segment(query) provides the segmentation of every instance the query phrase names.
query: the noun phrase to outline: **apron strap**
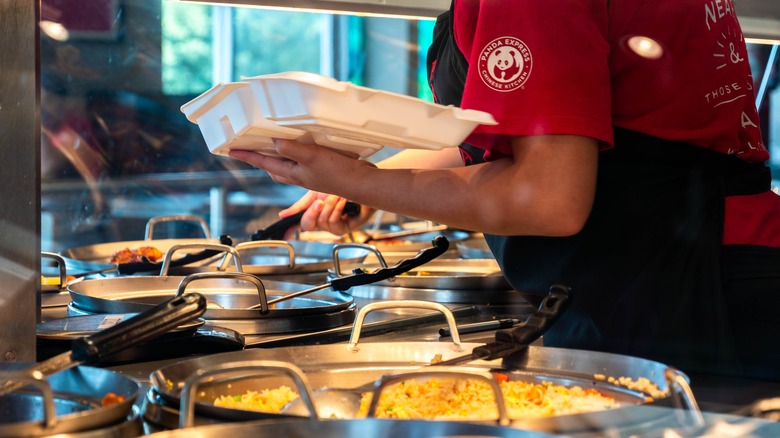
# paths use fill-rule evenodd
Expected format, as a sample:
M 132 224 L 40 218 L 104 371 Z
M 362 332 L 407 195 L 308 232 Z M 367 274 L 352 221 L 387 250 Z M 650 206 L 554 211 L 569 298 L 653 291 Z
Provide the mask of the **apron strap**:
M 430 86 L 433 92 L 435 101 L 441 104 L 460 107 L 468 69 L 468 62 L 458 48 L 453 32 L 454 12 L 454 0 L 449 10 L 439 15 L 434 28 L 433 40 L 427 54 L 427 70 Z M 484 150 L 463 142 L 459 147 L 463 161 L 467 165 L 484 162 Z

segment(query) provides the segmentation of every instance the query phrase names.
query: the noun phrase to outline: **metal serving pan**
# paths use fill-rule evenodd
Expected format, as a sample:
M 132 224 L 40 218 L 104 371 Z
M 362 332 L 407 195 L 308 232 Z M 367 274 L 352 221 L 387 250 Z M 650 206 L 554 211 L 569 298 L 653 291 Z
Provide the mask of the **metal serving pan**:
M 60 255 L 68 261 L 70 271 L 76 272 L 89 271 L 107 271 L 118 266 L 110 262 L 116 252 L 126 248 L 135 249 L 146 246 L 152 246 L 158 249 L 164 254 L 172 247 L 176 245 L 193 244 L 222 244 L 222 239 L 213 238 L 210 230 L 204 219 L 193 215 L 175 215 L 150 218 L 146 225 L 144 240 L 122 241 L 102 243 L 68 248 L 61 251 Z M 154 227 L 162 222 L 193 222 L 199 225 L 204 235 L 202 238 L 172 239 L 154 239 Z M 151 269 L 155 265 L 153 265 L 145 270 Z
M 665 364 L 634 357 L 597 352 L 531 346 L 502 360 L 476 360 L 458 368 L 478 372 L 499 370 L 514 379 L 536 382 L 548 381 L 569 386 L 574 385 L 597 389 L 621 402 L 621 408 L 609 410 L 542 418 L 512 419 L 510 426 L 550 433 L 569 433 L 629 426 L 655 420 L 661 415 L 670 415 L 668 410 L 642 409 L 649 405 L 669 405 L 672 392 L 669 376 L 678 374 Z M 156 370 L 150 376 L 153 391 L 170 407 L 182 407 L 182 388 L 187 387 L 196 375 L 202 375 L 215 368 L 229 370 L 229 363 L 244 364 L 248 362 L 273 360 L 291 364 L 301 369 L 312 388 L 355 388 L 386 376 L 417 370 L 437 359 L 445 361 L 462 357 L 465 353 L 485 344 L 461 343 L 454 324 L 450 325 L 454 342 L 371 342 L 358 344 L 362 312 L 358 317 L 350 344 L 311 345 L 225 353 L 182 361 Z M 286 414 L 272 414 L 215 407 L 212 401 L 219 396 L 243 394 L 247 391 L 289 385 L 290 380 L 287 376 L 258 371 L 220 380 L 210 380 L 199 385 L 194 405 L 194 413 L 227 421 L 276 418 Z M 607 377 L 647 378 L 658 390 L 652 403 L 648 403 L 648 394 L 625 386 L 619 382 L 610 382 Z
M 152 438 L 186 438 L 190 437 L 219 438 L 226 436 L 280 436 L 360 438 L 369 437 L 472 437 L 521 438 L 541 438 L 549 435 L 492 425 L 473 424 L 457 422 L 440 422 L 413 420 L 386 420 L 371 418 L 373 419 L 341 420 L 284 419 L 255 421 L 239 423 L 203 426 L 159 432 L 148 435 Z
M 241 260 L 235 248 L 225 245 L 199 244 L 182 244 L 172 246 L 165 254 L 159 276 L 134 276 L 85 279 L 67 286 L 74 307 L 84 312 L 117 314 L 124 313 L 137 313 L 148 309 L 165 300 L 182 293 L 184 288 L 193 283 L 187 291 L 196 291 L 205 296 L 210 305 L 203 319 L 245 319 L 294 317 L 338 311 L 349 307 L 354 302 L 350 296 L 336 291 L 313 294 L 284 301 L 269 309 L 267 303 L 269 294 L 280 295 L 305 288 L 305 285 L 267 281 L 261 282 L 257 277 L 243 272 Z M 231 254 L 236 272 L 213 272 L 197 273 L 186 276 L 167 275 L 174 254 L 180 250 L 194 247 Z
M 333 267 L 334 259 L 333 253 L 335 244 L 311 241 L 262 240 L 238 243 L 234 247 L 241 257 L 243 272 L 261 276 L 276 275 L 302 274 L 320 272 L 324 272 Z M 228 265 L 231 257 L 227 255 L 219 261 L 201 267 L 189 266 L 177 267 L 174 272 L 181 274 L 208 271 L 223 271 L 235 269 Z M 342 263 L 351 266 L 356 266 L 362 263 L 369 251 L 358 249 L 352 249 L 342 253 Z
M 140 390 L 140 384 L 135 380 L 110 371 L 79 365 L 96 363 L 126 348 L 154 338 L 179 325 L 198 317 L 205 309 L 205 298 L 192 294 L 170 300 L 148 311 L 110 327 L 99 333 L 74 340 L 70 351 L 31 365 L 5 364 L 0 369 L 0 412 L 0 436 L 40 436 L 94 429 L 118 423 L 128 417 Z M 119 398 L 103 405 L 103 400 L 111 392 Z M 34 386 L 36 390 L 31 392 L 29 386 Z
M 634 409 L 646 404 L 648 395 L 595 379 L 595 375 L 638 378 L 647 377 L 663 391 L 669 388 L 665 378 L 667 365 L 632 357 L 596 352 L 536 347 L 530 347 L 519 357 L 509 357 L 503 361 L 477 361 L 461 367 L 465 370 L 501 370 L 512 378 L 536 382 L 547 381 L 560 384 L 594 388 L 617 399 L 624 406 L 618 409 L 554 417 L 512 420 L 511 426 L 553 433 L 570 433 L 576 431 L 626 426 L 656 419 L 660 411 Z M 187 360 L 156 370 L 151 376 L 153 387 L 171 406 L 180 407 L 180 390 L 186 380 L 197 372 L 228 363 L 258 360 L 272 360 L 288 362 L 301 368 L 314 388 L 345 388 L 356 387 L 377 380 L 384 376 L 412 371 L 429 364 L 439 354 L 444 361 L 460 356 L 463 352 L 455 351 L 450 343 L 407 342 L 399 343 L 376 342 L 362 344 L 357 351 L 352 351 L 342 344 L 287 347 L 264 350 L 256 349 L 220 354 Z M 233 379 L 201 386 L 196 399 L 195 412 L 229 421 L 279 417 L 279 415 L 215 407 L 212 403 L 218 396 L 243 394 L 247 391 L 289 385 L 288 380 L 281 377 L 276 379 L 258 371 L 255 376 L 239 380 Z M 475 348 L 483 344 L 464 343 L 460 346 L 465 349 Z M 658 398 L 653 404 L 668 402 L 665 398 Z
M 104 427 L 125 420 L 131 413 L 131 408 L 140 392 L 141 384 L 132 379 L 111 371 L 87 366 L 82 366 L 57 373 L 38 383 L 49 386 L 53 394 L 44 395 L 37 391 L 20 390 L 13 393 L 0 396 L 0 436 L 42 436 L 85 431 Z M 53 396 L 52 400 L 56 414 L 56 418 L 48 422 L 44 419 L 46 402 L 44 397 Z M 101 406 L 101 401 L 109 392 L 124 397 L 124 401 L 115 405 Z M 29 364 L 0 364 L 0 373 L 19 371 Z

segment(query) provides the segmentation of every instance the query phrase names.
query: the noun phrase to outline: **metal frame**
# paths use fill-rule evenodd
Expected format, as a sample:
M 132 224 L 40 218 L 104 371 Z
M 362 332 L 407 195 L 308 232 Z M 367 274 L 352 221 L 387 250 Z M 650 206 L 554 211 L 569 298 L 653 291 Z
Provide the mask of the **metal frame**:
M 40 269 L 40 161 L 39 78 L 39 34 L 38 29 L 39 3 L 28 0 L 0 0 L 0 56 L 2 60 L 0 71 L 0 163 L 4 164 L 0 177 L 0 195 L 4 208 L 0 208 L 0 316 L 0 362 L 31 361 L 35 359 L 35 345 L 36 323 L 40 316 L 40 294 L 35 290 L 40 288 L 39 273 Z
M 359 15 L 375 15 L 414 18 L 424 18 L 431 19 L 449 8 L 451 0 L 321 0 L 178 0 L 188 2 L 207 3 L 217 5 L 250 6 L 285 9 L 297 9 Z

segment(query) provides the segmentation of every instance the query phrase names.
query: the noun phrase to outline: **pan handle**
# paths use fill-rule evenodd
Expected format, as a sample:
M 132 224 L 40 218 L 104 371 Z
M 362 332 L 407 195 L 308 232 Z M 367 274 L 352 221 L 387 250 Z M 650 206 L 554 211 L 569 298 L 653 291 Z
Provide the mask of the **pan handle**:
M 225 256 L 219 266 L 219 269 L 224 269 L 225 260 L 229 254 L 233 256 L 236 272 L 243 272 L 243 268 L 238 253 L 235 248 L 228 245 L 201 243 L 190 243 L 186 244 L 180 244 L 171 246 L 167 251 L 163 259 L 160 275 L 162 277 L 167 276 L 173 259 L 173 254 L 178 251 L 184 249 L 199 249 L 210 250 L 218 252 L 224 252 Z
M 57 424 L 56 411 L 54 399 L 54 393 L 44 374 L 37 370 L 22 370 L 10 373 L 2 377 L 20 383 L 20 387 L 26 385 L 30 385 L 34 386 L 42 393 L 43 405 L 44 420 L 43 424 L 46 429 L 50 429 Z
M 188 275 L 182 279 L 177 289 L 176 296 L 182 296 L 187 286 L 191 283 L 198 280 L 221 278 L 244 280 L 251 282 L 256 286 L 260 303 L 259 304 L 248 308 L 248 310 L 253 310 L 259 308 L 261 314 L 267 314 L 269 311 L 269 304 L 264 285 L 260 279 L 251 274 L 239 272 L 202 272 Z
M 457 326 L 453 313 L 449 308 L 439 303 L 430 301 L 414 300 L 397 300 L 395 301 L 388 301 L 374 302 L 363 306 L 356 317 L 353 327 L 348 346 L 349 350 L 354 352 L 358 351 L 357 345 L 365 318 L 368 313 L 378 310 L 398 308 L 406 308 L 427 309 L 441 312 L 445 317 L 452 335 L 453 349 L 458 352 L 463 351 Z
M 208 225 L 203 218 L 193 215 L 170 215 L 168 216 L 160 216 L 149 219 L 146 225 L 145 234 L 145 240 L 153 240 L 154 228 L 156 224 L 164 222 L 179 221 L 184 221 L 195 222 L 199 224 L 207 240 L 212 238 Z
M 682 372 L 674 368 L 670 367 L 664 370 L 664 376 L 667 381 L 670 393 L 676 408 L 675 412 L 681 425 L 691 428 L 691 432 L 696 431 L 700 431 L 706 426 L 706 422 L 699 407 L 689 383 L 689 377 Z M 686 424 L 684 413 L 687 408 L 690 413 L 691 420 L 690 424 Z
M 279 247 L 285 248 L 287 250 L 289 259 L 288 268 L 291 269 L 295 268 L 295 249 L 289 242 L 282 240 L 260 240 L 256 241 L 243 242 L 236 245 L 235 248 L 238 253 L 244 250 L 266 247 L 272 248 Z M 223 271 L 228 260 L 227 255 L 218 266 L 218 270 Z
M 365 250 L 374 254 L 376 257 L 381 267 L 386 268 L 388 267 L 386 260 L 378 249 L 373 245 L 358 243 L 344 243 L 342 244 L 338 244 L 333 247 L 332 254 L 334 266 L 334 273 L 336 277 L 342 277 L 341 260 L 339 257 L 339 253 L 341 250 L 351 248 Z
M 449 247 L 449 241 L 442 235 L 438 235 L 432 241 L 432 247 L 426 248 L 421 250 L 412 258 L 403 260 L 390 267 L 378 269 L 372 272 L 360 272 L 350 276 L 333 279 L 330 284 L 332 289 L 338 291 L 345 291 L 352 287 L 376 282 L 387 279 L 406 272 L 414 268 L 422 265 L 432 260 L 446 252 Z
M 59 285 L 55 288 L 58 290 L 64 287 L 67 281 L 66 263 L 64 258 L 60 255 L 55 253 L 47 252 L 41 252 L 41 257 L 50 259 L 56 262 L 58 268 L 59 274 Z M 52 290 L 51 288 L 47 288 L 46 285 L 41 284 L 41 291 Z
M 288 376 L 294 381 L 300 392 L 300 396 L 310 414 L 310 418 L 314 420 L 319 419 L 313 400 L 311 387 L 303 371 L 293 364 L 280 361 L 249 360 L 224 363 L 205 369 L 199 369 L 186 378 L 181 393 L 179 427 L 183 429 L 193 426 L 194 422 L 194 416 L 195 394 L 200 383 L 207 378 L 221 375 L 225 376 L 234 375 L 239 377 L 248 375 L 248 372 L 267 371 L 274 371 Z
M 200 294 L 193 293 L 170 299 L 156 306 L 118 324 L 86 337 L 73 340 L 71 357 L 76 361 L 86 363 L 97 362 L 132 345 L 136 345 L 163 334 L 180 325 L 201 316 L 206 311 L 206 299 Z

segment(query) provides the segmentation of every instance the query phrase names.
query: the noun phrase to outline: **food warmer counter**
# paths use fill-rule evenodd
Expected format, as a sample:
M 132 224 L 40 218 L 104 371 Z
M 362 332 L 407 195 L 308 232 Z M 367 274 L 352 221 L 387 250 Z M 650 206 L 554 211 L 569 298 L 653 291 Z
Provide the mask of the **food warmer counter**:
M 357 321 L 323 327 L 315 325 L 292 333 L 261 333 L 238 326 L 232 328 L 218 327 L 215 321 L 209 321 L 186 333 L 172 332 L 140 347 L 132 349 L 101 363 L 100 368 L 137 380 L 143 387 L 128 421 L 137 425 L 123 433 L 138 434 L 138 424 L 146 435 L 176 428 L 182 417 L 180 406 L 162 396 L 151 375 L 207 369 L 216 364 L 251 361 L 286 361 L 305 370 L 314 382 L 323 383 L 316 374 L 328 369 L 343 377 L 347 373 L 349 385 L 339 380 L 340 386 L 354 387 L 352 371 L 371 380 L 400 370 L 405 372 L 431 360 L 437 351 L 449 359 L 458 343 L 466 347 L 457 356 L 477 346 L 494 341 L 496 327 L 506 324 L 519 328 L 528 317 L 540 311 L 515 291 L 401 287 L 393 284 L 367 284 L 349 289 L 355 309 L 367 309 L 380 303 L 391 303 L 390 307 L 358 315 Z M 524 430 L 582 436 L 600 436 L 606 431 L 621 436 L 625 435 L 660 436 L 666 431 L 684 434 L 716 427 L 762 436 L 772 436 L 780 433 L 775 423 L 756 418 L 735 417 L 730 414 L 768 416 L 777 411 L 776 407 L 753 403 L 780 395 L 780 384 L 731 380 L 706 376 L 690 376 L 693 395 L 683 393 L 658 405 L 639 406 L 627 415 L 606 414 L 606 418 L 583 416 L 570 418 L 561 425 L 533 422 L 477 430 L 473 433 L 511 436 Z M 605 370 L 610 377 L 638 373 L 657 378 L 658 385 L 664 386 L 664 365 L 618 355 L 543 348 L 537 338 L 526 351 L 487 365 L 514 371 L 529 369 L 534 378 L 554 376 L 562 383 L 603 384 L 594 381 L 596 375 Z M 333 274 L 319 272 L 275 277 L 273 281 L 300 284 L 326 284 Z M 357 342 L 354 331 L 359 335 L 362 352 L 378 351 L 349 372 L 347 346 Z M 273 422 L 286 422 L 283 418 L 250 418 L 238 418 L 256 434 Z M 449 316 L 431 308 L 409 308 L 408 303 L 420 302 L 444 302 L 456 324 L 449 324 Z M 223 426 L 227 419 L 200 414 L 196 405 L 194 424 L 198 429 L 214 422 Z M 62 340 L 50 339 L 42 353 L 52 355 L 62 350 Z M 342 425 L 329 424 L 345 434 L 357 425 L 345 421 Z M 472 433 L 464 424 L 459 430 L 463 434 Z M 453 336 L 458 329 L 465 329 L 462 336 Z M 424 423 L 416 426 L 418 431 L 427 430 Z M 704 411 L 698 416 L 697 403 Z M 393 358 L 375 356 L 380 353 Z

